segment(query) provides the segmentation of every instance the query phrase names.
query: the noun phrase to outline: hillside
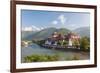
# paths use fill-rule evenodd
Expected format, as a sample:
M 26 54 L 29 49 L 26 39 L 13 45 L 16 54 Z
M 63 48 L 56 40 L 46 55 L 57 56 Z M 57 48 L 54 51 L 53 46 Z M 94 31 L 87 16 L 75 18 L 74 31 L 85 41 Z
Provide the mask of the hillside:
M 35 33 L 31 32 L 29 33 L 31 34 L 27 33 L 29 35 L 24 38 L 25 39 L 30 40 L 34 40 L 32 39 L 36 40 L 45 39 L 52 35 L 55 31 L 56 32 L 63 34 L 68 34 L 66 33 L 70 32 L 70 30 L 63 28 L 58 29 L 54 28 L 48 28 L 44 29 L 40 31 Z M 21 37 L 23 38 L 23 36 Z M 24 31 L 24 33 L 25 33 L 25 32 Z M 23 34 L 23 33 L 22 32 L 22 34 Z
M 45 29 L 44 29 L 40 31 L 35 32 L 31 31 L 22 31 L 22 40 L 38 40 L 45 39 L 49 37 L 55 32 L 57 32 L 63 35 L 67 34 L 71 31 L 65 28 L 59 28 L 61 29 L 53 28 L 47 28 Z M 86 36 L 89 37 L 90 37 L 90 31 L 89 27 L 80 27 L 82 28 L 78 28 L 70 32 L 75 32 L 76 33 L 82 37 Z
M 36 32 L 30 31 L 21 31 L 21 39 L 24 40 L 29 40 L 32 39 L 27 37 L 34 35 Z
M 80 27 L 82 28 L 78 28 L 72 31 L 78 34 L 82 37 L 86 36 L 89 37 L 90 37 L 90 27 Z
M 38 32 L 33 35 L 33 39 L 37 40 L 41 39 L 45 39 L 49 37 L 55 32 L 57 32 L 63 34 L 68 34 L 66 33 L 71 32 L 67 29 L 63 28 L 59 29 L 53 28 L 47 28 L 43 30 Z

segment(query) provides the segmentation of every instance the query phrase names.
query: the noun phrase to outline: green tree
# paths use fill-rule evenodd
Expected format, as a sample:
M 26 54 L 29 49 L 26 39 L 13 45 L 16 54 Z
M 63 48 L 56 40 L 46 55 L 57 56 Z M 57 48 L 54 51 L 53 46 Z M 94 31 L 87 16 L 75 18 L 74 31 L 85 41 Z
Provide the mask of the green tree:
M 80 46 L 80 42 L 78 40 L 74 40 L 73 42 L 73 46 L 74 46 L 78 48 Z
M 65 40 L 63 44 L 65 46 L 67 46 L 68 45 L 68 41 Z
M 60 40 L 58 43 L 58 45 L 65 46 L 69 43 L 65 40 Z
M 80 42 L 80 46 L 82 50 L 89 50 L 90 48 L 90 42 L 88 37 L 82 37 Z

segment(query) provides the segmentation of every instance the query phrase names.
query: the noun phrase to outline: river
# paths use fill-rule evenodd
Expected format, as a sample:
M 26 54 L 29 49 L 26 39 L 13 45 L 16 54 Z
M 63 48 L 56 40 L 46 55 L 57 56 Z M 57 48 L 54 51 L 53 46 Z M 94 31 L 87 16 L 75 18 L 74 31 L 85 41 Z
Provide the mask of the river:
M 33 54 L 37 54 L 42 55 L 46 54 L 47 55 L 59 54 L 59 57 L 60 55 L 62 59 L 60 60 L 64 60 L 65 57 L 71 57 L 76 55 L 80 57 L 79 58 L 80 60 L 84 60 L 89 59 L 90 55 L 89 56 L 89 52 L 82 52 L 68 51 L 64 51 L 52 49 L 44 48 L 39 46 L 39 45 L 32 43 L 34 44 L 29 45 L 25 47 L 22 47 L 21 50 L 21 62 L 23 62 L 24 58 L 24 57 L 29 56 Z

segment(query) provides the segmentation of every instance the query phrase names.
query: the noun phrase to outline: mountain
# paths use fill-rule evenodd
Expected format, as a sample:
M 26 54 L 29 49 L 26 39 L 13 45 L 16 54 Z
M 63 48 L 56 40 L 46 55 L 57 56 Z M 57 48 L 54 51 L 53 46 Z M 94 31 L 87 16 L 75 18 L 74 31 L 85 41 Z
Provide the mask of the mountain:
M 34 40 L 32 39 L 36 40 L 45 39 L 49 37 L 55 32 L 57 32 L 63 35 L 67 34 L 71 31 L 69 29 L 63 28 L 58 29 L 56 28 L 45 28 L 45 29 L 38 31 L 22 31 L 22 35 L 20 36 L 22 36 L 22 40 Z M 89 37 L 90 37 L 90 28 L 88 27 L 82 27 L 78 28 L 70 32 L 74 32 L 78 34 L 82 37 L 86 36 Z
M 56 31 L 56 32 L 61 33 L 59 34 L 65 35 L 69 33 L 71 31 L 69 29 L 61 28 Z
M 53 32 L 57 31 L 57 29 L 55 28 L 47 28 L 45 29 L 44 29 L 36 33 L 32 36 L 33 38 L 33 39 L 37 40 L 44 39 L 50 36 L 50 34 L 51 36 Z
M 59 29 L 53 28 L 47 28 L 41 31 L 36 33 L 33 37 L 33 39 L 38 39 L 36 38 L 41 39 L 45 39 L 49 37 L 55 32 L 57 32 L 62 34 L 66 34 L 70 31 L 67 29 L 63 28 Z
M 28 37 L 33 35 L 37 32 L 31 31 L 21 31 L 22 35 L 21 33 L 21 39 L 24 40 L 29 40 L 33 38 L 30 37 L 29 39 Z
M 22 27 L 21 34 L 22 32 L 21 37 L 21 39 L 24 40 L 30 40 L 34 37 L 31 37 L 37 32 L 41 31 L 43 28 L 41 28 L 43 27 L 39 28 L 33 25 L 32 26 Z
M 32 33 L 30 34 L 26 37 L 25 38 L 25 39 L 32 40 L 34 39 L 35 40 L 45 39 L 49 37 L 55 32 L 57 32 L 63 34 L 68 34 L 66 33 L 70 32 L 70 30 L 63 28 L 58 29 L 54 28 L 47 28 L 40 31 L 35 33 L 30 32 Z M 22 32 L 22 34 L 23 34 L 23 33 Z
M 72 31 L 78 34 L 82 37 L 86 36 L 89 37 L 90 37 L 90 27 L 82 27 L 78 28 Z

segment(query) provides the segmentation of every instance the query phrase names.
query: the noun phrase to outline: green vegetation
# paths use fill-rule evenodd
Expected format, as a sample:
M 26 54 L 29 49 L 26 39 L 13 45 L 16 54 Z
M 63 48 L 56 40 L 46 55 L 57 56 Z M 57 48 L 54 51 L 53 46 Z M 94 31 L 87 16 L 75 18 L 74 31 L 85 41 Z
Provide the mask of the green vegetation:
M 81 58 L 77 55 L 73 55 L 72 57 L 67 57 L 66 60 L 79 60 Z
M 45 40 L 39 40 L 37 41 L 33 40 L 32 42 L 37 44 L 40 45 L 44 44 L 45 42 Z
M 73 55 L 75 56 L 71 59 L 74 60 L 79 60 L 81 58 L 77 55 Z
M 73 41 L 73 46 L 77 47 L 77 49 L 80 45 L 80 42 L 78 40 L 74 40 L 76 41 Z
M 64 35 L 68 34 L 70 31 L 69 29 L 61 28 L 57 30 L 58 33 Z
M 27 63 L 34 62 L 42 62 L 55 61 L 60 61 L 61 60 L 61 56 L 57 54 L 53 55 L 42 55 L 32 54 L 34 55 L 24 57 L 24 61 L 25 63 L 29 62 Z M 67 60 L 79 60 L 81 58 L 77 55 L 72 56 L 74 57 L 68 57 L 63 60 L 69 61 Z
M 58 45 L 65 46 L 69 45 L 68 44 L 68 41 L 64 40 L 60 40 L 59 42 L 58 40 Z
M 46 61 L 44 62 L 49 61 L 58 61 L 59 60 L 59 56 L 57 55 L 51 55 L 53 56 L 49 55 L 30 55 L 32 56 L 28 56 L 24 58 L 24 61 L 27 62 L 43 62 Z
M 90 50 L 90 41 L 88 37 L 82 37 L 80 41 L 80 46 L 81 50 L 88 51 Z

